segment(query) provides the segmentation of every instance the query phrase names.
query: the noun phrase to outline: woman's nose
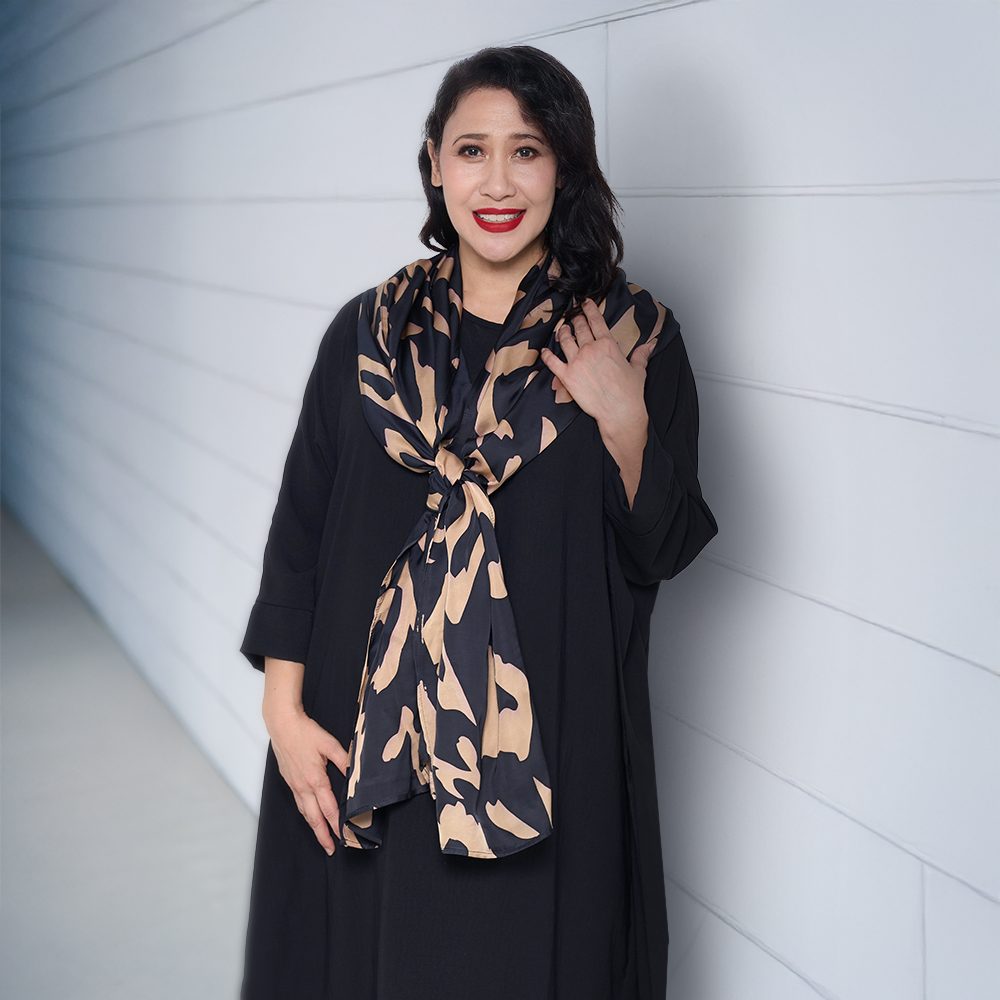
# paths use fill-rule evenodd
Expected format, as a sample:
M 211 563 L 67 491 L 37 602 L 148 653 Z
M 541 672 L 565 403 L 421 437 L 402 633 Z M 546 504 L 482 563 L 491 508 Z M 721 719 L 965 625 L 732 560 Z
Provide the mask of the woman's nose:
M 483 179 L 480 190 L 484 196 L 498 200 L 513 195 L 516 190 L 516 186 L 510 173 L 508 164 L 503 159 L 496 159 L 489 163 L 486 175 Z

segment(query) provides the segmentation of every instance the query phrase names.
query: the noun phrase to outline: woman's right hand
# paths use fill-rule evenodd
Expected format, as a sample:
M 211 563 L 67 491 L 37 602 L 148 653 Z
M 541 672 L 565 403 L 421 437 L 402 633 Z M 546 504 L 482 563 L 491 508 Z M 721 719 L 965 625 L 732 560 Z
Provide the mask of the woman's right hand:
M 327 771 L 327 762 L 331 762 L 345 775 L 349 756 L 339 741 L 306 714 L 301 704 L 302 665 L 268 658 L 265 669 L 266 676 L 263 715 L 281 775 L 293 793 L 297 807 L 313 831 L 318 841 L 329 856 L 335 852 L 335 841 L 331 831 L 339 832 L 339 807 L 332 790 Z

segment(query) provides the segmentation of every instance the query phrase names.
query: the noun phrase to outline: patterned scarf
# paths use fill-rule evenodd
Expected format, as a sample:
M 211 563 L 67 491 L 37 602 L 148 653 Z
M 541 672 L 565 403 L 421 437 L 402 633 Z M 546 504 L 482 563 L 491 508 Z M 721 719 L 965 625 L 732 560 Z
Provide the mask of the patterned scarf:
M 494 532 L 495 518 L 489 495 L 554 441 L 581 412 L 573 401 L 557 401 L 551 376 L 539 357 L 543 345 L 558 352 L 554 332 L 571 299 L 551 285 L 561 271 L 551 257 L 527 273 L 483 373 L 472 383 L 458 346 L 462 307 L 457 249 L 415 262 L 364 295 L 358 329 L 360 392 L 367 422 L 391 458 L 411 470 L 429 475 L 427 507 L 382 583 L 373 618 L 342 807 L 341 837 L 349 846 L 371 848 L 382 843 L 380 808 L 429 789 L 435 800 L 441 851 L 490 859 L 514 853 L 550 835 L 552 828 L 552 792 Z M 637 345 L 659 336 L 665 308 L 620 275 L 600 308 L 626 356 Z

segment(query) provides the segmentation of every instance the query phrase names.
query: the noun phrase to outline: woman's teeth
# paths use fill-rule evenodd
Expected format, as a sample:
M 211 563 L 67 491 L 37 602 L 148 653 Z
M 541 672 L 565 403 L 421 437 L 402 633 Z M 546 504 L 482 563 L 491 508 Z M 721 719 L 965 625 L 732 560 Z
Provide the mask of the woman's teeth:
M 477 217 L 486 222 L 495 223 L 502 223 L 511 221 L 523 213 L 523 210 L 500 214 L 489 214 L 480 212 L 476 212 Z

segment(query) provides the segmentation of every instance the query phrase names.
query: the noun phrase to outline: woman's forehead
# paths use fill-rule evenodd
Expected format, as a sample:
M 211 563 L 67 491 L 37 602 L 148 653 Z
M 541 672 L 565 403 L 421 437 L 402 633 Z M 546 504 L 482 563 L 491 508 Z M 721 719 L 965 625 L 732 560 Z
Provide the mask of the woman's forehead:
M 468 92 L 461 97 L 445 125 L 444 134 L 446 144 L 463 137 L 482 140 L 491 139 L 508 139 L 545 141 L 541 130 L 527 121 L 516 98 L 509 90 L 479 88 Z

